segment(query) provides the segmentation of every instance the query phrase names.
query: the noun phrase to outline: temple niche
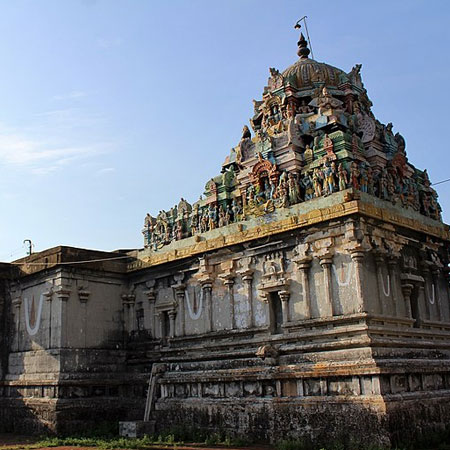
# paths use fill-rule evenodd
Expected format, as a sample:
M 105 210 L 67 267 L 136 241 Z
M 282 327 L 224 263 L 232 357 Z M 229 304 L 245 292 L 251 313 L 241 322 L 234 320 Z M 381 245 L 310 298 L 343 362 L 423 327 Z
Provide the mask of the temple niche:
M 170 209 L 147 213 L 142 230 L 145 245 L 141 249 L 108 253 L 60 247 L 27 257 L 1 272 L 7 308 L 0 310 L 8 319 L 9 347 L 5 347 L 1 412 L 9 420 L 27 413 L 27 423 L 39 430 L 72 430 L 92 425 L 92 417 L 102 416 L 120 423 L 123 435 L 185 427 L 273 442 L 282 439 L 302 439 L 326 446 L 327 442 L 341 442 L 347 446 L 394 445 L 411 441 L 450 422 L 450 387 L 449 228 L 442 221 L 438 197 L 425 170 L 418 169 L 408 160 L 405 139 L 390 123 L 384 124 L 375 118 L 358 63 L 348 72 L 311 59 L 304 35 L 299 36 L 298 60 L 284 71 L 272 68 L 261 98 L 253 101 L 253 115 L 214 177 L 206 181 L 200 199 L 190 204 L 184 197 Z

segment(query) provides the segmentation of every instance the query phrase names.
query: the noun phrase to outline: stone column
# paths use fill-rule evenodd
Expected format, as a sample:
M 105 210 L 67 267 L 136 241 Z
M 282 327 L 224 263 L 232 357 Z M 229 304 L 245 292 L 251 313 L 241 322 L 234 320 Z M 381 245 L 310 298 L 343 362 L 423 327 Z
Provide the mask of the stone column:
M 378 297 L 379 301 L 379 312 L 383 315 L 388 313 L 388 309 L 385 306 L 385 302 L 387 297 L 384 294 L 384 283 L 383 279 L 382 268 L 384 264 L 384 256 L 378 252 L 374 255 L 377 275 Z M 390 280 L 389 283 L 390 286 Z
M 319 262 L 323 270 L 324 278 L 325 300 L 325 317 L 333 316 L 334 314 L 332 290 L 331 266 L 332 262 L 332 256 L 323 256 Z
M 397 266 L 398 262 L 397 258 L 390 258 L 388 261 L 390 281 L 391 285 L 391 291 L 392 301 L 394 305 L 394 311 L 395 311 L 394 315 L 398 317 L 400 316 L 400 310 L 397 295 L 397 280 L 395 271 Z
M 180 329 L 179 336 L 184 336 L 185 334 L 185 290 L 186 286 L 184 284 L 180 284 L 175 287 L 175 293 L 177 301 L 178 307 L 178 312 L 180 320 Z
M 442 315 L 442 310 L 440 297 L 439 292 L 439 269 L 437 268 L 433 268 L 432 271 L 432 279 L 434 286 L 436 308 L 438 317 L 438 321 L 442 321 L 443 320 Z
M 227 288 L 229 300 L 230 308 L 230 317 L 231 329 L 235 329 L 235 313 L 234 308 L 235 310 L 234 299 L 234 275 L 229 275 L 224 278 L 224 283 Z
M 407 318 L 412 319 L 411 301 L 410 297 L 414 286 L 413 285 L 408 283 L 404 283 L 401 287 L 405 303 L 405 307 L 406 315 Z
M 134 324 L 135 322 L 134 312 L 135 302 L 135 295 L 131 294 L 123 294 L 122 299 L 124 315 L 124 328 L 127 333 L 132 333 L 135 328 Z
M 424 279 L 424 295 L 425 313 L 424 318 L 431 320 L 432 315 L 431 312 L 431 306 L 429 300 L 429 296 L 431 292 L 432 294 L 432 288 L 429 281 L 430 275 L 430 271 L 427 265 L 422 263 L 421 268 L 421 273 Z
M 71 291 L 68 289 L 61 288 L 56 292 L 56 296 L 60 303 L 60 342 L 55 344 L 61 348 L 65 348 L 68 344 L 68 333 L 67 326 L 68 328 L 67 306 L 67 302 L 69 299 Z
M 159 329 L 160 339 L 162 340 L 166 337 L 165 335 L 167 334 L 167 330 L 164 329 L 165 325 L 164 316 L 164 312 L 159 312 L 155 314 L 155 318 L 157 316 L 159 324 Z M 156 329 L 155 331 L 155 338 L 156 336 Z
M 419 317 L 418 325 L 421 325 L 422 320 L 426 317 L 426 305 L 427 301 L 425 293 L 425 286 L 422 282 L 419 286 L 419 292 L 417 302 Z M 424 312 L 424 308 L 425 306 L 425 310 Z
M 248 309 L 248 319 L 247 323 L 249 328 L 254 328 L 253 300 L 253 291 L 252 287 L 253 275 L 253 270 L 246 270 L 242 275 L 242 279 L 246 288 L 246 293 Z
M 364 252 L 360 250 L 352 250 L 351 253 L 351 257 L 355 267 L 356 296 L 357 312 L 361 313 L 366 309 L 364 305 L 364 299 L 363 295 L 364 295 L 363 289 L 364 281 L 363 268 Z
M 302 260 L 298 262 L 298 266 L 301 272 L 301 282 L 303 289 L 304 311 L 304 315 L 306 319 L 311 318 L 311 301 L 309 281 L 309 271 L 311 264 L 311 258 L 307 258 Z
M 290 294 L 289 292 L 285 290 L 281 290 L 280 292 L 279 290 L 279 295 L 282 305 L 283 325 L 287 325 L 290 320 L 289 309 L 289 302 Z
M 153 338 L 156 338 L 156 314 L 155 309 L 156 293 L 154 288 L 150 288 L 149 290 L 144 292 L 147 296 L 149 304 L 150 325 L 151 329 L 151 334 Z
M 169 320 L 169 336 L 170 338 L 174 338 L 175 336 L 175 324 L 176 312 L 175 310 L 171 310 L 168 312 Z
M 47 348 L 50 349 L 52 348 L 52 291 L 48 291 L 50 292 L 44 294 L 45 296 L 48 313 L 48 341 Z
M 206 317 L 206 321 L 205 328 L 207 333 L 213 331 L 213 316 L 212 293 L 212 281 L 208 280 L 209 281 L 203 281 L 202 284 L 203 293 L 207 312 Z
M 12 302 L 12 304 L 15 310 L 14 312 L 15 316 L 15 326 L 17 335 L 16 342 L 17 343 L 16 347 L 16 351 L 19 352 L 20 350 L 20 313 L 22 301 L 21 297 L 16 297 Z
M 82 307 L 82 320 L 81 329 L 82 339 L 84 346 L 85 349 L 87 345 L 87 302 L 89 298 L 90 294 L 90 292 L 86 290 L 81 289 L 79 290 L 78 291 L 78 295 L 81 307 Z

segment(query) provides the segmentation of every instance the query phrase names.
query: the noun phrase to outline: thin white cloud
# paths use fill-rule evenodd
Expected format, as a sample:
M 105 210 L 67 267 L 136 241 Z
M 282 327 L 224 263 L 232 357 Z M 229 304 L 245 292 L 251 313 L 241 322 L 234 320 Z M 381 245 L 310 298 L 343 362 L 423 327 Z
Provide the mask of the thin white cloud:
M 105 167 L 107 168 L 103 168 L 97 171 L 97 175 L 102 175 L 115 172 L 115 168 L 111 167 Z
M 107 142 L 92 135 L 92 128 L 103 121 L 103 117 L 90 114 L 79 108 L 67 108 L 65 109 L 57 109 L 35 114 L 32 122 L 18 128 L 14 128 L 4 123 L 0 123 L 0 166 L 23 170 L 38 175 L 46 175 L 73 164 L 80 164 L 95 160 L 98 156 L 111 151 L 111 143 Z
M 4 134 L 0 133 L 0 162 L 4 164 L 11 164 L 20 166 L 31 165 L 42 162 L 48 161 L 57 162 L 60 166 L 71 160 L 99 153 L 95 147 L 86 146 L 74 147 L 66 146 L 56 147 L 49 142 L 35 140 L 16 134 Z
M 51 98 L 56 101 L 72 100 L 76 100 L 85 97 L 87 97 L 88 93 L 83 91 L 77 90 L 75 90 L 68 93 L 60 95 L 55 95 L 55 96 Z

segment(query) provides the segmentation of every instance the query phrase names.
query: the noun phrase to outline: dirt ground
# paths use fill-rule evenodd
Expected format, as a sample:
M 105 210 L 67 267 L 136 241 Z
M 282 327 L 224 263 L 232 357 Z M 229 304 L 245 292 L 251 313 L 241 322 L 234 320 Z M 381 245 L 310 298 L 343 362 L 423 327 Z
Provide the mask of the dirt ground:
M 33 446 L 33 449 L 46 450 L 96 450 L 92 447 L 70 447 L 66 446 L 54 447 L 34 447 L 33 444 L 37 442 L 39 438 L 9 434 L 0 434 L 0 450 L 15 449 L 19 450 L 28 446 Z M 273 447 L 261 445 L 260 446 L 238 447 L 205 446 L 203 445 L 177 445 L 176 450 L 239 450 L 243 449 L 250 450 L 273 450 Z M 148 447 L 152 450 L 163 450 L 172 449 L 173 446 L 155 446 Z M 127 450 L 125 449 L 117 449 L 120 450 Z

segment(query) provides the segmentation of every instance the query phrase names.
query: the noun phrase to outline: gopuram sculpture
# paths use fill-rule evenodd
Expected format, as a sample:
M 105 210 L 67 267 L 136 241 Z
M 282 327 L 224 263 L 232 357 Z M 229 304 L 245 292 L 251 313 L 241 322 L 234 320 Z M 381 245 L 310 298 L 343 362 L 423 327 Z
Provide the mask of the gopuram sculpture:
M 401 445 L 443 428 L 450 422 L 450 358 L 449 227 L 442 222 L 441 209 L 427 171 L 416 168 L 408 159 L 405 140 L 390 123 L 383 124 L 375 118 L 358 63 L 348 72 L 313 60 L 303 34 L 298 43 L 298 60 L 284 71 L 270 68 L 270 77 L 260 100 L 253 100 L 254 113 L 215 177 L 207 181 L 200 199 L 191 204 L 184 198 L 170 209 L 147 213 L 143 224 L 144 248 L 110 253 L 59 246 L 0 267 L 1 366 L 0 409 L 4 429 L 70 432 L 96 425 L 99 418 L 121 425 L 121 433 L 130 435 L 182 427 L 274 442 L 281 439 L 301 439 L 321 445 L 336 441 L 349 448 L 363 448 L 368 444 Z
M 264 214 L 272 214 L 275 209 L 287 207 L 351 188 L 391 202 L 395 206 L 415 211 L 440 222 L 441 212 L 436 192 L 432 187 L 425 172 L 415 168 L 407 159 L 404 138 L 397 132 L 394 137 L 392 123 L 384 125 L 377 121 L 371 110 L 372 104 L 361 81 L 361 65 L 356 65 L 350 73 L 309 59 L 306 41 L 302 34 L 299 43 L 300 60 L 281 74 L 277 69 L 270 68 L 271 77 L 264 91 L 262 101 L 254 101 L 255 113 L 250 121 L 254 134 L 253 138 L 248 126 L 244 126 L 241 140 L 226 159 L 222 167 L 222 173 L 206 184 L 203 199 L 191 206 L 183 199 L 184 211 L 192 209 L 193 214 L 173 214 L 162 212 L 154 219 L 147 215 L 143 231 L 145 246 L 155 251 L 174 241 Z M 228 211 L 228 220 L 219 221 L 219 211 Z M 233 214 L 233 204 L 240 207 L 242 214 Z M 202 217 L 208 217 L 203 227 L 197 226 Z M 161 221 L 161 213 L 165 216 L 165 226 L 157 226 Z M 312 192 L 307 191 L 310 185 L 315 186 Z

